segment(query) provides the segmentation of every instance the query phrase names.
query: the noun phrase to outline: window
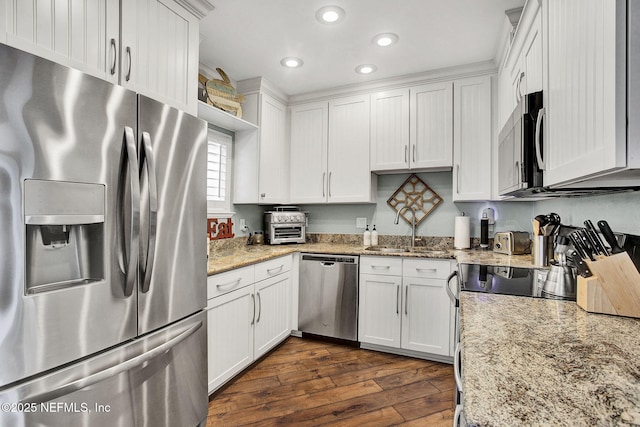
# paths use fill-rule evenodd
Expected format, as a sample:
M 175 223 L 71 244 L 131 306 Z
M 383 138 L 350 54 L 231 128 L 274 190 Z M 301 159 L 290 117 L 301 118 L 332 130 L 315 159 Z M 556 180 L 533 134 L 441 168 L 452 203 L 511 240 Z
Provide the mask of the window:
M 207 207 L 208 213 L 225 214 L 231 214 L 230 191 L 231 161 L 232 140 L 231 136 L 209 128 L 208 135 L 207 176 Z

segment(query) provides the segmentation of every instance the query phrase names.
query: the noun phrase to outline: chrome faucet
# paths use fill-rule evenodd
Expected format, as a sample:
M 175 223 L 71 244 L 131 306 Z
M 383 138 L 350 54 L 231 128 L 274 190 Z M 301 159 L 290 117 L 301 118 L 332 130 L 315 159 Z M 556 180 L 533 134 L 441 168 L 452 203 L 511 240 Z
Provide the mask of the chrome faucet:
M 409 209 L 411 209 L 412 213 L 412 220 L 411 224 L 412 228 L 411 247 L 414 248 L 415 246 L 415 242 L 416 220 L 416 209 L 414 206 L 408 207 L 410 206 L 405 206 L 405 207 L 399 210 L 396 215 L 394 222 L 397 225 L 399 222 L 399 218 L 402 213 Z

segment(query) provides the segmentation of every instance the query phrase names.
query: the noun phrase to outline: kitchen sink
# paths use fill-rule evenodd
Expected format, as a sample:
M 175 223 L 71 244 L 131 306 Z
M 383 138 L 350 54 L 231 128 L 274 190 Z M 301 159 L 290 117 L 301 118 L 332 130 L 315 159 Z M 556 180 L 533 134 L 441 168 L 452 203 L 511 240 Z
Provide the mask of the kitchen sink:
M 410 248 L 410 252 L 423 254 L 432 255 L 443 255 L 448 254 L 448 251 L 444 250 L 436 250 L 430 249 L 423 247 L 413 247 L 415 248 Z
M 367 251 L 383 253 L 412 253 L 428 255 L 434 256 L 438 256 L 447 255 L 449 252 L 445 250 L 430 249 L 426 247 L 412 247 L 396 246 L 371 246 L 364 249 Z
M 406 253 L 410 252 L 410 248 L 406 247 L 397 247 L 375 246 L 370 246 L 372 247 L 367 247 L 365 250 L 369 251 L 385 253 Z

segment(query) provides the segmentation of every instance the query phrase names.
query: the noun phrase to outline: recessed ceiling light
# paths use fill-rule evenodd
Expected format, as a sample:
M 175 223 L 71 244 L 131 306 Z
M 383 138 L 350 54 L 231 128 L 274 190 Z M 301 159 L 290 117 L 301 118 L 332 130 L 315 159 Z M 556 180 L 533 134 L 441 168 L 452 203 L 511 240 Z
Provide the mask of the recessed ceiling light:
M 393 33 L 382 33 L 384 34 L 379 34 L 375 36 L 372 40 L 373 43 L 379 46 L 383 47 L 387 47 L 396 44 L 399 39 L 398 35 L 397 35 Z
M 324 24 L 334 24 L 339 22 L 344 19 L 345 14 L 345 10 L 337 6 L 325 6 L 317 10 L 315 16 L 318 21 Z
M 285 57 L 280 61 L 281 65 L 282 65 L 288 68 L 298 68 L 302 66 L 303 65 L 303 61 L 301 59 L 293 57 Z
M 369 74 L 374 72 L 378 69 L 375 65 L 371 64 L 364 64 L 357 67 L 356 67 L 355 71 L 360 74 Z

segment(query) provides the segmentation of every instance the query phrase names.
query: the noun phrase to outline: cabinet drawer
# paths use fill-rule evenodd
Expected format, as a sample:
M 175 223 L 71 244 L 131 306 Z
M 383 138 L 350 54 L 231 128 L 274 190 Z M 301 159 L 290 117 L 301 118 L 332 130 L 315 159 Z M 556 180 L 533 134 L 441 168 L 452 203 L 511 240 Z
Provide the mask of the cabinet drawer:
M 210 276 L 207 279 L 207 300 L 254 283 L 254 265 L 244 267 Z
M 292 266 L 292 256 L 290 255 L 277 258 L 267 261 L 255 265 L 255 281 L 257 282 L 277 275 L 291 270 Z
M 360 261 L 360 273 L 363 274 L 389 275 L 398 276 L 402 276 L 402 258 L 379 256 L 361 256 Z
M 451 261 L 445 260 L 429 260 L 405 259 L 403 265 L 403 276 L 408 277 L 437 278 L 446 279 L 451 272 Z

